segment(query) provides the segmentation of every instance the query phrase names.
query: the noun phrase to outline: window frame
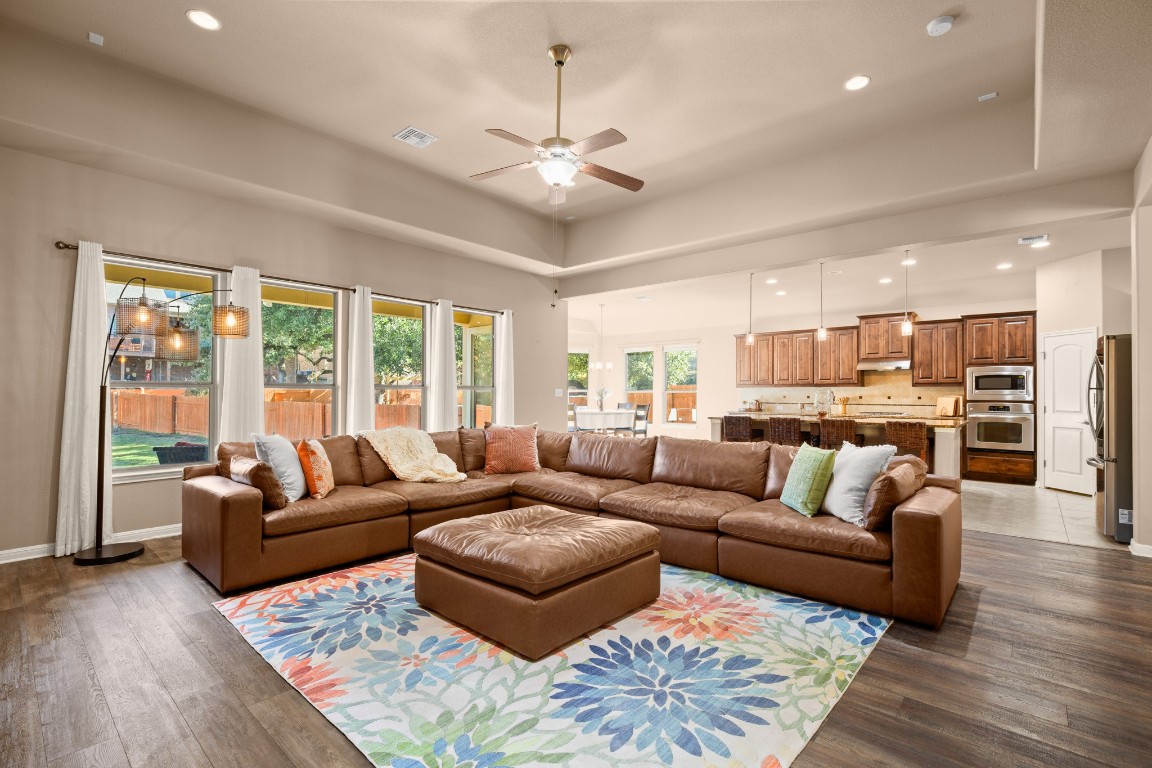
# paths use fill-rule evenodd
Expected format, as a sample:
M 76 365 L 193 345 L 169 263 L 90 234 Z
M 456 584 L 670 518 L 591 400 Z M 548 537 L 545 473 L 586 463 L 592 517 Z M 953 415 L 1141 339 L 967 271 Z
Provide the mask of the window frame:
M 220 339 L 211 335 L 211 362 L 209 368 L 211 374 L 209 382 L 133 381 L 115 381 L 110 371 L 108 381 L 108 396 L 111 402 L 113 390 L 168 389 L 207 389 L 209 413 L 207 442 L 210 462 L 212 449 L 219 441 L 220 374 L 222 369 Z M 104 266 L 112 265 L 209 278 L 213 292 L 224 289 L 230 272 L 206 267 L 195 267 L 136 257 L 116 256 L 105 253 L 102 258 Z M 178 477 L 182 476 L 183 468 L 200 462 L 184 462 L 168 464 L 116 467 L 110 453 L 106 458 L 111 469 L 111 482 L 115 485 Z M 115 418 L 109 401 L 108 423 L 110 433 Z M 102 363 L 108 366 L 110 357 L 105 350 Z M 105 285 L 109 281 L 105 273 Z M 215 294 L 211 294 L 215 303 Z
M 271 385 L 265 382 L 262 388 L 262 396 L 267 389 L 307 390 L 330 389 L 332 394 L 331 422 L 329 426 L 329 436 L 342 435 L 343 415 L 343 392 L 344 382 L 343 369 L 346 343 L 344 315 L 346 290 L 300 281 L 261 276 L 260 280 L 262 309 L 265 302 L 263 295 L 263 286 L 277 287 L 331 295 L 333 299 L 333 346 L 332 383 L 287 383 Z M 261 325 L 261 354 L 263 357 L 263 343 L 264 321 Z M 270 303 L 283 303 L 270 300 Z M 317 434 L 316 438 L 326 437 Z
M 431 309 L 431 304 L 428 302 L 375 293 L 371 293 L 370 301 L 383 301 L 420 307 L 421 313 L 422 335 L 422 349 L 421 370 L 420 374 L 421 384 L 417 385 L 408 384 L 386 385 L 373 383 L 373 395 L 388 391 L 420 390 L 420 429 L 425 430 L 427 425 L 427 391 L 428 387 L 427 372 L 430 344 L 429 330 Z M 373 369 L 375 369 L 375 361 L 373 353 Z M 373 337 L 373 349 L 375 344 Z
M 495 337 L 497 317 L 500 313 L 495 311 L 454 306 L 452 312 L 464 312 L 475 315 L 484 315 L 492 318 L 491 330 L 492 338 L 492 386 L 480 386 L 456 382 L 456 391 L 462 393 L 459 417 L 459 428 L 483 428 L 483 424 L 468 426 L 463 414 L 468 413 L 475 414 L 475 394 L 481 392 L 491 392 L 492 408 L 496 399 L 496 373 L 499 363 L 497 359 Z M 465 382 L 470 380 L 470 368 L 471 356 L 468 352 L 470 347 L 469 328 L 465 327 L 461 352 L 463 369 L 462 377 Z M 453 322 L 455 328 L 455 316 Z
M 699 422 L 698 415 L 690 421 L 686 421 L 678 419 L 674 421 L 668 419 L 668 399 L 670 394 L 685 394 L 687 390 L 669 390 L 667 357 L 670 352 L 690 351 L 696 354 L 696 383 L 690 393 L 696 396 L 697 408 L 693 409 L 698 411 L 699 395 L 699 345 L 695 343 L 681 343 L 661 345 L 661 378 L 662 382 L 661 397 L 661 408 L 662 414 L 661 421 L 663 425 L 673 427 L 682 426 L 686 428 L 695 428 Z
M 655 385 L 657 380 L 656 357 L 657 345 L 650 346 L 628 347 L 623 349 L 623 396 L 626 402 L 632 402 L 628 396 L 633 393 L 647 393 L 650 397 L 650 404 L 648 420 L 649 424 L 656 423 L 655 413 L 658 404 L 656 398 L 657 391 Z M 647 389 L 628 389 L 629 365 L 629 355 L 634 354 L 644 354 L 644 353 L 652 355 L 652 386 Z

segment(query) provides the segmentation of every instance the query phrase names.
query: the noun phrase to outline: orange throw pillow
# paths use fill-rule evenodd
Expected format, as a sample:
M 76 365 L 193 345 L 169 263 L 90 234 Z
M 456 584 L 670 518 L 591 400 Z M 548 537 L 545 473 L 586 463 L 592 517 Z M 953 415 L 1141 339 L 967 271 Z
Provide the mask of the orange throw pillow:
M 537 428 L 534 424 L 522 426 L 491 426 L 485 429 L 485 474 L 506 474 L 535 471 L 540 469 L 537 444 Z
M 322 445 L 317 440 L 305 440 L 298 445 L 298 454 L 308 487 L 310 497 L 314 499 L 322 499 L 335 488 L 333 471 L 330 461 Z

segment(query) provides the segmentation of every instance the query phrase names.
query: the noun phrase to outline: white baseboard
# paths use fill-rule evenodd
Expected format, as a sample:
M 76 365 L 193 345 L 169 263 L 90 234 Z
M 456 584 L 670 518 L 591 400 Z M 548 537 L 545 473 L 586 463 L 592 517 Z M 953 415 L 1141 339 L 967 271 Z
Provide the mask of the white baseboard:
M 113 533 L 106 543 L 119 543 L 146 540 L 180 535 L 182 528 L 180 523 L 171 525 Z M 0 564 L 54 555 L 55 548 L 53 543 L 4 550 L 0 550 Z
M 1134 542 L 1129 544 L 1129 549 L 1134 556 L 1152 558 L 1152 545 L 1144 544 Z

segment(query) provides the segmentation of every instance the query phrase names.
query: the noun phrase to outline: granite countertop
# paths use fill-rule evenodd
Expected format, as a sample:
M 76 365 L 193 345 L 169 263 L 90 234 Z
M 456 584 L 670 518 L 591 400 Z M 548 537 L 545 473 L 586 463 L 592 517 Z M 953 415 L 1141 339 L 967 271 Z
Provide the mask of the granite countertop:
M 849 418 L 853 419 L 858 424 L 883 425 L 886 421 L 895 420 L 924 421 L 928 427 L 956 428 L 965 425 L 967 420 L 964 416 L 952 417 L 936 416 L 936 414 L 925 416 L 858 417 L 850 415 L 843 416 L 829 415 L 826 419 Z M 754 420 L 764 420 L 774 417 L 799 417 L 803 423 L 816 423 L 820 420 L 813 414 L 799 414 L 760 412 L 746 412 Z M 721 420 L 723 416 L 712 416 L 709 420 Z

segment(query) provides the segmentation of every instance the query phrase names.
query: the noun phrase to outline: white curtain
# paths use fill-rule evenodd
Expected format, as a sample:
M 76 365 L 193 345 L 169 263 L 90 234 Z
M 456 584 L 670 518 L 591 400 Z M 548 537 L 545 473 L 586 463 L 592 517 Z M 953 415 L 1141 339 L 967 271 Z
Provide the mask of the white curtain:
M 493 414 L 493 423 L 507 425 L 515 425 L 514 402 L 514 366 L 513 343 L 513 310 L 504 310 L 494 318 L 494 359 L 495 367 L 494 378 L 495 394 Z
M 456 403 L 456 392 L 457 388 L 456 373 L 453 306 L 451 301 L 439 300 L 431 307 L 431 326 L 427 372 L 427 386 L 426 423 L 429 432 L 457 429 Z
M 219 437 L 221 441 L 249 441 L 251 433 L 264 433 L 263 353 L 260 272 L 253 268 L 236 266 L 232 268 L 230 300 L 238 307 L 248 308 L 249 314 L 249 337 L 244 339 L 221 339 L 222 353 L 222 365 L 220 387 L 220 419 Z
M 352 294 L 349 309 L 348 401 L 346 411 L 345 432 L 353 435 L 360 431 L 375 429 L 375 391 L 373 345 L 372 299 L 370 287 L 356 286 Z
M 106 462 L 104 482 L 104 541 L 112 535 L 112 507 L 110 415 L 104 435 L 99 435 L 99 415 L 101 378 L 108 353 L 105 342 L 109 319 L 101 244 L 81 241 L 79 245 L 72 311 L 59 467 L 57 522 L 55 555 L 59 557 L 95 546 L 95 517 L 99 451 L 105 451 Z

